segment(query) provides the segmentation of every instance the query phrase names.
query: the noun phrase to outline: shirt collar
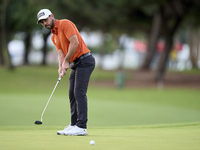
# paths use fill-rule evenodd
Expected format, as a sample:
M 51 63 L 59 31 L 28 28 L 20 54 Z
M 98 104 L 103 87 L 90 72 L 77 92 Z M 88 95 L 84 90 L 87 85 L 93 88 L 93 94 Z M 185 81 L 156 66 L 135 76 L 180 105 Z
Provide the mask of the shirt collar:
M 58 19 L 57 21 L 56 19 L 54 27 L 51 31 L 51 33 L 58 35 L 58 28 L 60 23 Z

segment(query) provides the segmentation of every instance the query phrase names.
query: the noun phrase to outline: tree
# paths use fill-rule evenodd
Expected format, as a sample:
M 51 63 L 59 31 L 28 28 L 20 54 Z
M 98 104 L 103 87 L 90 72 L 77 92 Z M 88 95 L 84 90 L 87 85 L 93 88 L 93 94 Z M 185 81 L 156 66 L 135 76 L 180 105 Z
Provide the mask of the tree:
M 67 0 L 54 1 L 40 0 L 40 4 L 33 0 L 10 0 L 7 10 L 6 24 L 7 32 L 7 41 L 9 41 L 14 34 L 20 31 L 26 33 L 25 43 L 26 51 L 24 62 L 28 65 L 28 56 L 31 46 L 31 42 L 32 32 L 36 30 L 41 30 L 41 26 L 36 24 L 36 13 L 42 8 L 49 8 L 55 15 L 56 19 L 62 19 L 66 18 L 72 20 L 77 26 L 79 30 L 85 27 L 89 28 L 92 30 L 101 29 L 105 33 L 111 33 L 116 40 L 122 33 L 126 33 L 132 36 L 136 31 L 141 31 L 149 37 L 149 41 L 148 52 L 146 56 L 146 60 L 143 65 L 143 69 L 148 69 L 156 49 L 156 44 L 160 36 L 164 38 L 166 45 L 164 52 L 163 51 L 158 69 L 157 78 L 162 79 L 165 72 L 167 61 L 173 42 L 174 35 L 181 26 L 182 21 L 186 22 L 185 20 L 194 16 L 199 16 L 199 4 L 198 0 L 179 0 L 175 1 L 171 0 L 131 0 L 103 0 L 99 1 L 93 0 L 81 0 L 65 1 Z M 43 64 L 45 64 L 45 56 L 47 52 L 47 48 L 46 41 L 44 44 L 43 51 L 44 57 Z M 50 33 L 43 33 L 44 42 Z M 1 27 L 3 27 L 2 18 L 5 18 L 1 12 Z M 2 43 L 2 35 L 1 38 L 0 46 Z M 3 62 L 3 58 L 1 58 L 1 62 Z M 200 24 L 198 21 L 196 25 Z M 0 10 L 4 12 L 4 9 Z
M 43 54 L 43 58 L 41 66 L 42 65 L 47 65 L 46 58 L 47 53 L 48 49 L 47 44 L 47 39 L 51 32 L 49 31 L 44 33 L 43 34 L 44 45 L 42 49 Z
M 174 36 L 179 28 L 181 27 L 181 23 L 184 21 L 187 23 L 188 19 L 186 22 L 185 18 L 193 18 L 194 12 L 199 12 L 198 10 L 199 2 L 195 0 L 179 0 L 175 1 L 167 0 L 165 1 L 156 1 L 156 5 L 158 9 L 156 10 L 154 14 L 154 18 L 152 22 L 152 27 L 151 29 L 149 43 L 146 58 L 142 66 L 142 70 L 149 70 L 150 64 L 156 51 L 156 46 L 159 39 L 161 36 L 165 41 L 165 48 L 161 55 L 158 65 L 156 79 L 158 81 L 162 81 L 166 70 L 166 66 L 168 61 L 169 54 L 172 48 L 174 40 Z M 193 13 L 193 15 L 190 14 L 191 10 Z M 191 26 L 191 23 L 186 25 Z
M 174 36 L 177 30 L 181 24 L 183 20 L 191 9 L 193 9 L 194 1 L 186 0 L 179 0 L 175 1 L 167 1 L 165 5 L 163 6 L 161 6 L 162 13 L 162 20 L 163 24 L 162 25 L 163 35 L 165 39 L 165 48 L 161 55 L 158 65 L 156 79 L 158 82 L 162 82 L 163 80 L 166 69 L 166 65 L 168 60 L 169 54 L 171 50 L 172 49 Z
M 190 29 L 189 34 L 189 39 L 188 43 L 189 41 L 190 53 L 190 58 L 192 65 L 193 68 L 198 68 L 198 64 L 200 49 L 199 45 L 200 41 L 200 34 L 199 30 L 195 29 Z
M 8 37 L 9 35 L 7 34 L 8 29 L 6 25 L 7 21 L 6 19 L 8 8 L 9 0 L 3 0 L 1 4 L 1 23 L 0 27 L 1 39 L 0 37 L 1 41 L 1 45 L 0 43 L 1 47 L 1 53 L 3 57 L 1 59 L 2 65 L 4 62 L 6 66 L 11 70 L 15 69 L 14 68 L 11 61 L 10 55 L 8 51 L 7 45 L 8 41 Z
M 17 33 L 18 32 L 24 32 L 25 34 L 24 41 L 25 47 L 24 64 L 27 65 L 29 64 L 28 60 L 28 56 L 31 48 L 32 32 L 38 28 L 39 30 L 39 26 L 37 26 L 37 19 L 36 17 L 39 5 L 34 1 L 36 0 L 17 0 L 19 1 L 14 0 L 10 0 L 10 4 L 8 10 L 10 15 L 8 17 L 9 22 L 8 22 L 7 26 L 9 27 L 10 31 L 9 31 L 11 36 Z M 42 3 L 42 0 L 41 1 Z
M 25 46 L 24 63 L 25 65 L 29 65 L 28 56 L 32 46 L 32 35 L 33 31 L 38 30 L 39 30 L 43 27 L 39 25 L 37 25 L 37 13 L 42 7 L 40 6 L 46 6 L 48 9 L 49 5 L 49 4 L 47 0 L 40 0 L 40 3 L 36 3 L 36 1 L 34 0 L 17 0 L 19 1 L 14 0 L 10 0 L 10 2 L 8 8 L 9 15 L 7 17 L 8 22 L 6 25 L 9 29 L 9 33 L 8 31 L 9 37 L 10 37 L 18 32 L 22 32 L 25 33 L 24 42 Z M 42 49 L 44 55 L 42 63 L 44 66 L 46 63 L 46 59 L 47 47 L 47 43 L 46 41 L 49 34 L 49 32 L 44 32 L 43 35 L 45 43 L 43 48 Z
M 190 58 L 192 65 L 193 68 L 197 68 L 198 67 L 197 65 L 199 58 L 200 49 L 199 45 L 200 39 L 200 33 L 199 29 L 200 21 L 199 17 L 200 13 L 199 11 L 200 3 L 199 1 L 195 1 L 195 5 L 194 3 L 193 7 L 188 14 L 185 20 L 185 24 L 183 29 L 188 31 L 188 35 L 187 39 L 186 39 L 189 44 L 190 50 Z
M 3 36 L 0 36 L 0 65 L 2 65 L 3 67 L 4 63 L 3 50 L 2 46 L 2 42 L 1 37 Z
M 149 39 L 147 52 L 145 59 L 141 67 L 142 70 L 149 70 L 150 66 L 151 63 L 155 53 L 157 49 L 157 43 L 161 34 L 161 28 L 162 24 L 161 11 L 162 11 L 161 8 L 158 8 L 155 12 L 153 18 L 151 30 L 150 37 Z

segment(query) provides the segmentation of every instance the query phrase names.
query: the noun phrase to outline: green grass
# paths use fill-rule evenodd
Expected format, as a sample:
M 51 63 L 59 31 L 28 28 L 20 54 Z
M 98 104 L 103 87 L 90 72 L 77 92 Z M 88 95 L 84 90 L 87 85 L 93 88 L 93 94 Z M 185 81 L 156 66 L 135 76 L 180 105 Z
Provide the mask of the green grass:
M 135 89 L 127 88 L 121 90 L 113 88 L 103 88 L 95 86 L 90 86 L 88 92 L 88 103 L 89 107 L 88 114 L 88 129 L 89 135 L 85 137 L 74 137 L 60 136 L 56 135 L 56 131 L 61 129 L 70 122 L 70 113 L 68 99 L 68 81 L 69 73 L 63 78 L 59 84 L 43 117 L 43 125 L 39 126 L 33 124 L 35 120 L 40 120 L 40 116 L 57 81 L 57 68 L 53 67 L 22 67 L 11 73 L 0 67 L 0 149 L 5 150 L 9 150 L 42 149 L 46 150 L 61 149 L 99 149 L 119 150 L 124 149 L 151 150 L 167 150 L 171 149 L 192 150 L 196 150 L 200 148 L 200 95 L 198 90 L 186 89 L 166 89 L 162 90 L 152 89 Z M 103 78 L 103 72 L 97 69 L 92 78 L 92 81 L 99 80 L 111 80 L 112 72 L 107 72 Z M 89 143 L 90 140 L 95 140 L 96 144 L 92 147 Z
M 61 150 L 70 149 L 76 150 L 80 149 L 87 150 L 93 149 L 98 150 L 106 149 L 111 150 L 119 150 L 126 149 L 130 150 L 134 149 L 141 150 L 175 150 L 179 149 L 184 150 L 198 150 L 200 146 L 200 125 L 187 126 L 179 126 L 157 127 L 139 127 L 141 128 L 134 127 L 120 127 L 94 128 L 89 128 L 88 130 L 90 134 L 85 137 L 58 136 L 54 132 L 60 128 L 54 127 L 51 128 L 38 126 L 34 127 L 16 128 L 17 127 L 0 128 L 0 143 L 1 149 L 8 150 L 6 149 L 25 150 L 33 150 L 38 149 L 53 150 L 57 149 Z M 90 140 L 94 140 L 96 142 L 94 146 L 89 145 Z

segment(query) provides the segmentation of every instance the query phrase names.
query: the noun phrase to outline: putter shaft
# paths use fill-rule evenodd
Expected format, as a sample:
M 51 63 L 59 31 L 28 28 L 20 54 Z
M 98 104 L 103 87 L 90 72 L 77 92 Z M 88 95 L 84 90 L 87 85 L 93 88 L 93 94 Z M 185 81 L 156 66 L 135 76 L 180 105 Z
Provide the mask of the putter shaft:
M 41 121 L 42 123 L 43 116 L 46 109 L 49 103 L 54 92 L 58 84 L 61 79 L 63 74 L 62 73 L 59 77 L 57 82 L 52 92 L 46 105 L 42 113 L 41 117 Z

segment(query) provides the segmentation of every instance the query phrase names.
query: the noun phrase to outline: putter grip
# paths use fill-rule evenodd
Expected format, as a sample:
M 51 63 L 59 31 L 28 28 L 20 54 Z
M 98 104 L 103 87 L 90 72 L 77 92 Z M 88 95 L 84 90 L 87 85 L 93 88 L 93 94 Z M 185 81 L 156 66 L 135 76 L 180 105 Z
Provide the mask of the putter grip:
M 63 72 L 62 72 L 59 77 L 58 80 L 59 81 L 60 81 L 63 75 Z

